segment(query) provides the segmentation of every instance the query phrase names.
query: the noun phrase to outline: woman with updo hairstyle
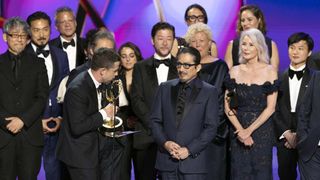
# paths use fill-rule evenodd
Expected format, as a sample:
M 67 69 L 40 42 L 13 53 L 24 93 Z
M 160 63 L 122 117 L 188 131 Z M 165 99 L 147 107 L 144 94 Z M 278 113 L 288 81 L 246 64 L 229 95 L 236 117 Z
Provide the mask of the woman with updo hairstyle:
M 123 91 L 125 95 L 126 105 L 121 106 L 117 114 L 124 120 L 124 130 L 126 131 L 130 130 L 134 130 L 134 128 L 137 118 L 132 110 L 130 100 L 130 94 L 132 79 L 133 68 L 135 64 L 143 59 L 140 49 L 136 45 L 131 42 L 126 42 L 119 48 L 118 52 L 121 58 L 121 66 L 119 74 L 119 77 L 123 84 Z M 135 167 L 135 162 L 133 144 L 133 134 L 123 137 L 126 138 L 126 142 L 124 151 L 121 162 L 121 171 L 120 180 L 131 180 L 131 162 L 132 160 Z
M 225 82 L 226 87 L 225 100 L 225 112 L 232 125 L 230 142 L 231 168 L 230 172 L 231 180 L 242 180 L 246 179 L 255 180 L 272 180 L 272 150 L 274 142 L 274 135 L 271 117 L 274 112 L 277 98 L 277 92 L 279 84 L 277 77 L 277 69 L 269 64 L 269 57 L 268 48 L 263 35 L 259 29 L 251 28 L 241 33 L 239 45 L 239 65 L 231 67 L 230 72 L 230 79 Z
M 200 62 L 202 67 L 199 74 L 200 79 L 210 84 L 215 86 L 218 90 L 219 94 L 219 123 L 217 135 L 209 145 L 210 153 L 207 158 L 210 168 L 207 175 L 207 180 L 218 179 L 226 179 L 226 165 L 227 157 L 226 159 L 227 148 L 226 143 L 228 132 L 227 118 L 224 113 L 224 96 L 225 88 L 223 85 L 224 80 L 229 78 L 228 70 L 229 71 L 227 64 L 222 60 L 215 57 L 211 55 L 210 50 L 212 46 L 213 40 L 212 36 L 212 32 L 210 28 L 207 24 L 201 23 L 196 23 L 191 25 L 190 25 L 185 36 L 185 39 L 189 46 L 196 48 L 200 52 L 201 58 Z
M 270 59 L 270 64 L 277 69 L 278 69 L 279 65 L 279 58 L 278 49 L 276 43 L 266 36 L 267 31 L 266 28 L 266 24 L 263 13 L 262 12 L 258 6 L 252 5 L 246 5 L 241 7 L 239 13 L 237 23 L 237 32 L 240 36 L 244 30 L 252 29 L 250 28 L 255 28 L 261 31 L 264 35 L 267 46 Z M 233 67 L 231 66 L 239 65 L 239 37 L 229 42 L 225 56 L 225 60 L 228 65 L 229 68 Z

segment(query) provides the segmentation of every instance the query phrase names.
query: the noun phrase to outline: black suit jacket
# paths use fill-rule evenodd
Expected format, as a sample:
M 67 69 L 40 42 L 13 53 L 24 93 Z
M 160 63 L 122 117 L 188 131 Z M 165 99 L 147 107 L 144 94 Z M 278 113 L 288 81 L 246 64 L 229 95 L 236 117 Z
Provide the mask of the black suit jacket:
M 289 81 L 288 70 L 285 70 L 284 72 L 279 79 L 281 83 L 281 84 L 278 91 L 278 95 L 276 108 L 275 112 L 273 116 L 273 120 L 275 127 L 276 138 L 279 139 L 280 136 L 287 130 L 291 130 L 296 133 L 297 123 L 297 116 L 292 118 L 291 113 L 290 95 L 289 88 Z M 298 97 L 296 108 L 296 112 L 300 112 L 299 111 L 305 91 L 307 90 L 308 84 L 314 71 L 306 67 L 305 73 L 304 73 L 301 84 Z
M 93 81 L 87 71 L 81 73 L 70 83 L 65 96 L 63 120 L 62 124 L 56 150 L 57 158 L 70 166 L 80 168 L 93 168 L 98 166 L 98 133 L 97 129 L 103 125 L 103 118 L 98 109 L 97 91 Z
M 77 67 L 70 72 L 69 77 L 67 81 L 66 85 L 68 88 L 68 86 L 73 79 L 79 74 L 84 71 L 88 70 L 91 66 L 91 61 L 87 61 L 87 62 Z
M 76 63 L 76 67 L 84 63 L 86 59 L 86 57 L 84 51 L 85 40 L 82 38 L 78 36 L 77 37 L 77 41 L 76 48 L 77 46 Z M 63 50 L 62 42 L 61 41 L 60 36 L 56 37 L 58 38 L 53 39 L 48 43 L 51 45 L 57 47 Z
M 68 59 L 67 54 L 62 50 L 54 46 L 49 45 L 49 49 L 52 60 L 53 69 L 53 73 L 50 86 L 49 87 L 49 98 L 51 102 L 51 106 L 49 106 L 49 101 L 47 101 L 46 106 L 44 113 L 44 118 L 55 117 L 62 116 L 62 111 L 61 106 L 62 105 L 57 102 L 57 94 L 59 85 L 62 79 L 68 75 L 69 74 L 69 70 Z M 27 51 L 36 55 L 36 54 L 31 44 L 31 42 L 26 48 Z
M 301 107 L 299 111 L 298 120 L 297 131 L 298 141 L 297 148 L 299 153 L 299 157 L 304 161 L 310 160 L 318 148 L 318 144 L 320 139 L 320 113 L 319 115 L 320 109 L 320 72 L 316 71 L 312 76 L 305 94 L 304 98 L 303 98 Z
M 150 129 L 149 122 L 149 117 L 150 109 L 154 99 L 156 91 L 158 87 L 158 81 L 157 76 L 156 69 L 154 65 L 154 60 L 153 56 L 145 60 L 139 62 L 135 64 L 133 72 L 133 77 L 131 91 L 131 105 L 134 112 L 138 118 L 138 122 L 135 127 L 135 129 L 141 132 L 134 134 L 134 147 L 138 149 L 142 149 L 147 148 L 150 144 L 154 142 L 153 137 L 152 139 Z M 167 80 L 173 79 L 178 77 L 177 72 L 175 65 L 176 59 L 172 57 L 171 62 L 169 68 L 168 76 Z
M 156 168 L 162 171 L 173 171 L 179 168 L 179 171 L 183 173 L 207 173 L 209 167 L 207 166 L 208 150 L 207 146 L 212 140 L 216 133 L 219 120 L 219 116 L 218 93 L 215 87 L 198 79 L 194 79 L 194 87 L 192 88 L 190 98 L 186 101 L 181 122 L 177 126 L 176 119 L 176 108 L 178 99 L 179 79 L 174 79 L 161 84 L 157 92 L 151 112 L 150 118 L 153 137 L 159 146 L 157 155 Z M 171 158 L 171 154 L 163 148 L 164 143 L 169 140 L 178 143 L 181 147 L 185 147 L 189 150 L 190 156 L 184 160 L 179 161 Z
M 6 117 L 17 116 L 24 122 L 24 127 L 20 133 L 25 136 L 27 141 L 31 144 L 37 146 L 43 146 L 43 139 L 42 124 L 41 120 L 43 112 L 48 96 L 48 79 L 45 64 L 38 57 L 23 51 L 21 54 L 21 64 L 18 70 L 18 78 L 15 80 L 12 68 L 11 60 L 9 56 L 9 51 L 8 51 L 0 55 L 0 132 L 0 149 L 12 141 L 15 136 L 9 132 L 6 128 L 7 121 L 5 119 Z

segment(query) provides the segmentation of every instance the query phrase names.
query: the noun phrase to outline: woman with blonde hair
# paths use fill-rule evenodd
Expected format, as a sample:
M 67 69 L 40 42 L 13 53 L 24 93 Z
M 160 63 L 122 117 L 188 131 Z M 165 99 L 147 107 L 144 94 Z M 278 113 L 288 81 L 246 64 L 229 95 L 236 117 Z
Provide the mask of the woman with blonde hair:
M 274 138 L 272 124 L 270 117 L 274 113 L 277 95 L 277 91 L 278 85 L 276 68 L 269 64 L 269 59 L 268 50 L 264 36 L 258 29 L 251 29 L 241 32 L 239 47 L 239 59 L 240 65 L 234 66 L 230 69 L 230 80 L 226 81 L 227 90 L 225 94 L 225 112 L 230 121 L 233 126 L 234 135 L 231 139 L 230 145 L 231 153 L 231 180 L 238 179 L 240 180 L 249 179 L 269 180 L 272 179 L 272 150 Z

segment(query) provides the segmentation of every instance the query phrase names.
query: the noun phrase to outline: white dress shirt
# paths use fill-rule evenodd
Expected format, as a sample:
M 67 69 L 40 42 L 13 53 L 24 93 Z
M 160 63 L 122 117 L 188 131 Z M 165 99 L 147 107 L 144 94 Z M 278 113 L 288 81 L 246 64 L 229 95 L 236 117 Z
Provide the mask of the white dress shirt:
M 96 90 L 98 103 L 98 109 L 103 118 L 103 119 L 105 122 L 108 118 L 109 120 L 107 113 L 102 109 L 100 108 L 102 108 L 101 105 L 101 101 L 102 97 L 101 93 L 98 92 L 98 90 Z M 88 71 L 89 74 L 94 83 L 96 89 L 98 89 L 98 87 L 102 84 L 98 82 L 94 77 L 91 71 L 91 67 Z
M 296 107 L 299 94 L 300 88 L 302 81 L 303 78 L 302 77 L 299 81 L 296 75 L 294 75 L 292 79 L 289 76 L 289 86 L 290 98 L 291 112 L 296 112 Z M 290 65 L 290 69 L 294 71 L 300 71 L 304 69 L 306 65 L 304 65 L 296 69 Z
M 76 63 L 77 47 L 77 38 L 76 33 L 73 38 L 74 42 L 75 42 L 75 46 L 74 47 L 69 45 L 66 49 L 62 46 L 63 50 L 67 53 L 69 65 L 69 68 L 70 72 L 76 67 Z M 63 42 L 71 42 L 66 40 L 61 36 L 60 36 L 61 44 L 63 44 Z
M 168 77 L 169 67 L 163 64 L 160 64 L 158 68 L 156 68 L 158 83 L 159 86 L 162 82 L 166 82 Z M 162 60 L 165 59 L 171 59 L 171 54 L 170 54 L 165 57 L 160 57 L 156 52 L 154 55 L 155 60 L 156 59 Z

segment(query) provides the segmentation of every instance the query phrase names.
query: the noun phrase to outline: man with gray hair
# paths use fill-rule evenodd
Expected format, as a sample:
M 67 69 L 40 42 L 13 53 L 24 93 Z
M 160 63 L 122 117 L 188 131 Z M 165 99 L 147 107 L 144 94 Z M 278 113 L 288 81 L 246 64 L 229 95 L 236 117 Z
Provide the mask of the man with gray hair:
M 77 22 L 73 12 L 71 8 L 67 7 L 61 7 L 56 10 L 55 17 L 55 23 L 56 29 L 60 32 L 60 36 L 50 41 L 50 45 L 52 45 L 58 47 L 62 49 L 66 52 L 68 56 L 69 66 L 70 71 L 74 69 L 76 67 L 84 63 L 85 61 L 84 45 L 85 43 L 84 39 L 80 38 L 76 33 Z
M 2 180 L 23 179 L 36 179 L 41 166 L 41 155 L 44 143 L 43 138 L 42 125 L 41 118 L 47 101 L 49 89 L 48 78 L 46 68 L 44 62 L 38 59 L 36 55 L 27 53 L 24 49 L 29 41 L 30 30 L 28 24 L 19 17 L 14 17 L 7 20 L 4 25 L 4 32 L 3 37 L 8 46 L 8 51 L 0 55 L 0 135 L 0 176 Z
M 100 48 L 106 48 L 111 49 L 115 51 L 115 42 L 113 34 L 111 32 L 103 30 L 95 30 L 97 31 L 90 36 L 87 36 L 87 53 L 88 61 L 85 63 L 72 70 L 69 75 L 69 77 L 67 83 L 67 87 L 71 81 L 80 73 L 89 69 L 91 65 L 91 60 L 94 52 L 98 50 Z M 90 32 L 89 30 L 88 34 Z

